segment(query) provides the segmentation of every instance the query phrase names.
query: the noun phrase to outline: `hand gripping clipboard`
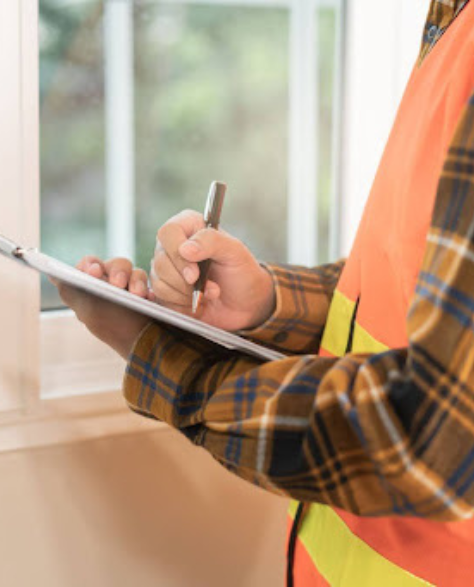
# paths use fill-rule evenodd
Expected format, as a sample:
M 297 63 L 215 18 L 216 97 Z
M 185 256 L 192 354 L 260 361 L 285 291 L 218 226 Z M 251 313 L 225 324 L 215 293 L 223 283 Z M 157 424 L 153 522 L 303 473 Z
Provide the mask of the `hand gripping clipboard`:
M 5 237 L 0 234 L 0 254 L 37 271 L 72 286 L 145 315 L 159 322 L 165 323 L 202 337 L 226 348 L 242 352 L 264 360 L 270 361 L 282 359 L 285 355 L 252 342 L 242 337 L 204 323 L 196 319 L 137 296 L 103 281 L 88 275 L 34 248 L 25 248 Z

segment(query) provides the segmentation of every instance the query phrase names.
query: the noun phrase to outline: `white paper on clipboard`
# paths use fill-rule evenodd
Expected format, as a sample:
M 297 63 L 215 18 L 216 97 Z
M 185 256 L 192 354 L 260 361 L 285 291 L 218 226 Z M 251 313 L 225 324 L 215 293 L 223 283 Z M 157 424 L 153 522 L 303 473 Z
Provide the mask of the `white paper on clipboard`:
M 153 302 L 146 300 L 101 280 L 88 275 L 64 263 L 33 248 L 24 248 L 0 234 L 0 254 L 46 275 L 97 296 L 148 316 L 156 321 L 165 323 L 202 337 L 226 348 L 246 353 L 261 359 L 269 361 L 283 359 L 285 355 L 277 351 L 259 345 L 239 336 L 209 325 L 189 316 L 184 315 Z

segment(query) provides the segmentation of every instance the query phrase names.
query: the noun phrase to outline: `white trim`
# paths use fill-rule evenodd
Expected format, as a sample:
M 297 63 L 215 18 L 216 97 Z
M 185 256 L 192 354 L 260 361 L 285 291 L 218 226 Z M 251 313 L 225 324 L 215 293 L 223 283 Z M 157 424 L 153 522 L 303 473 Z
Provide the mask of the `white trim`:
M 37 5 L 35 0 L 23 0 L 16 2 L 0 2 L 0 77 L 3 82 L 0 109 L 0 158 L 2 162 L 0 169 L 0 181 L 3 196 L 0 200 L 0 229 L 14 239 L 34 246 L 38 243 L 39 193 L 38 169 L 39 163 L 38 149 L 37 32 Z M 0 410 L 30 409 L 38 397 L 39 379 L 38 339 L 39 313 L 39 277 L 14 265 L 9 261 L 0 259 L 2 282 L 0 297 L 1 351 L 0 356 Z
M 40 213 L 40 169 L 39 134 L 39 74 L 38 5 L 37 0 L 21 0 L 21 59 L 22 85 L 21 89 L 22 143 L 21 166 L 22 188 L 22 214 L 23 232 L 20 242 L 35 246 L 39 245 L 40 233 L 39 219 Z M 39 342 L 40 284 L 39 276 L 28 275 L 26 270 L 22 279 L 21 292 L 22 303 L 21 354 L 23 365 L 23 378 L 22 385 L 25 410 L 29 412 L 34 410 L 39 398 Z M 28 357 L 27 366 L 24 357 Z
M 326 6 L 340 5 L 340 0 L 289 0 L 282 3 L 292 13 L 292 51 L 291 64 L 294 90 L 291 95 L 292 111 L 292 153 L 290 174 L 293 178 L 292 197 L 296 205 L 291 206 L 290 221 L 294 247 L 290 254 L 294 262 L 315 264 L 317 252 L 317 210 L 318 206 L 316 189 L 317 153 L 317 26 L 317 9 Z M 133 230 L 127 223 L 132 218 L 133 166 L 133 95 L 130 90 L 133 77 L 132 64 L 133 52 L 130 48 L 132 42 L 130 1 L 110 0 L 107 4 L 104 30 L 106 41 L 106 102 L 109 154 L 108 169 L 120 170 L 120 174 L 108 173 L 110 180 L 107 206 L 115 211 L 112 217 L 116 219 L 117 206 L 121 210 L 120 219 L 109 226 L 109 255 L 133 256 L 125 251 L 132 246 L 129 238 L 122 238 L 123 234 L 131 234 Z M 44 313 L 41 320 L 41 398 L 94 393 L 120 387 L 119 374 L 121 362 L 112 351 L 89 334 L 83 326 L 74 319 L 72 311 Z M 281 3 L 272 1 L 192 0 L 191 5 L 259 5 L 270 7 Z M 122 246 L 121 241 L 129 242 Z
M 2 273 L 5 277 L 0 294 L 0 319 L 2 327 L 0 362 L 0 389 L 3 402 L 0 406 L 0 451 L 11 450 L 142 430 L 169 429 L 163 425 L 130 414 L 119 394 L 124 365 L 114 352 L 92 336 L 73 316 L 71 311 L 39 313 L 39 279 L 35 273 L 20 270 L 0 260 Z M 11 194 L 9 199 L 0 199 L 1 229 L 19 241 L 35 247 L 39 243 L 38 62 L 37 28 L 38 0 L 0 3 L 0 73 L 5 91 L 2 96 L 0 112 L 0 151 L 3 163 L 0 176 L 4 193 Z M 316 53 L 316 7 L 335 6 L 336 0 L 171 0 L 169 2 L 206 5 L 284 8 L 292 11 L 293 33 L 293 61 L 299 86 L 293 100 L 307 109 L 311 126 L 299 116 L 299 132 L 305 142 L 306 169 L 316 166 Z M 133 95 L 130 83 L 126 89 L 109 86 L 109 100 L 120 97 L 110 108 L 109 130 L 115 124 L 122 124 L 128 137 L 124 148 L 114 156 L 124 159 L 133 153 Z M 122 81 L 133 79 L 130 17 L 131 1 L 113 1 L 109 5 L 121 5 L 121 47 L 115 41 L 108 46 L 108 62 L 121 70 Z M 131 230 L 123 221 L 110 241 L 113 254 L 133 255 L 130 242 L 119 252 L 116 242 L 130 241 Z M 129 158 L 126 171 L 127 194 L 121 199 L 123 210 L 130 210 L 130 194 L 133 190 L 133 159 Z M 296 23 L 306 31 L 301 40 L 297 39 Z M 312 55 L 311 62 L 301 63 L 306 49 Z M 316 239 L 312 226 L 307 232 L 307 238 Z M 315 190 L 315 177 L 306 184 Z M 116 141 L 111 129 L 109 141 Z M 40 399 L 40 374 L 42 383 L 42 395 Z
M 291 11 L 290 40 L 289 118 L 289 170 L 288 189 L 288 224 L 287 239 L 288 259 L 290 263 L 301 264 L 311 266 L 317 263 L 318 208 L 317 193 L 318 154 L 318 100 L 317 5 L 311 0 L 295 0 Z
M 343 128 L 342 122 L 343 116 L 343 101 L 345 77 L 345 60 L 346 0 L 338 0 L 336 10 L 336 31 L 334 65 L 334 85 L 333 108 L 332 149 L 331 162 L 332 166 L 331 173 L 330 216 L 329 245 L 329 260 L 333 261 L 339 258 L 341 254 L 341 207 L 342 199 L 341 188 L 342 178 L 341 165 L 344 155 Z
M 135 260 L 135 164 L 134 119 L 133 10 L 132 0 L 109 0 L 105 3 L 104 14 L 104 55 L 106 134 L 106 166 L 107 188 L 106 209 L 107 257 L 124 257 Z
M 112 390 L 120 391 L 126 362 L 109 347 L 93 336 L 82 323 L 78 321 L 71 309 L 51 312 L 43 312 L 41 318 L 41 399 L 47 399 L 97 393 Z

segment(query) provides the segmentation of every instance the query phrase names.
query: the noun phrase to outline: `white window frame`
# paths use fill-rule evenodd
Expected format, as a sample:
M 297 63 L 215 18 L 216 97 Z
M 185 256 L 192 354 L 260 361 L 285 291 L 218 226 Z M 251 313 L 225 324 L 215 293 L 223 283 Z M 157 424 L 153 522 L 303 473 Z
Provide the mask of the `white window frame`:
M 317 147 L 318 137 L 317 118 L 318 98 L 316 10 L 329 6 L 335 8 L 342 19 L 344 0 L 168 0 L 169 4 L 264 7 L 287 9 L 290 18 L 289 61 L 290 78 L 289 85 L 289 124 L 288 255 L 290 262 L 309 265 L 317 264 L 318 215 L 317 188 Z M 133 220 L 135 213 L 133 193 L 133 152 L 133 41 L 132 0 L 108 0 L 105 13 L 105 33 L 107 148 L 107 207 L 109 211 L 107 229 L 107 256 L 134 256 Z M 80 394 L 118 386 L 117 375 L 124 367 L 111 351 L 90 337 L 69 311 L 44 313 L 41 324 L 42 338 L 42 397 L 53 398 L 75 393 Z M 339 172 L 334 165 L 333 198 L 334 205 L 331 211 L 331 253 L 336 257 L 339 240 L 338 201 L 335 196 Z M 336 115 L 334 150 L 339 151 L 340 121 Z M 97 375 L 81 385 L 85 365 Z M 335 94 L 334 112 L 340 113 L 341 92 Z M 48 344 L 48 340 L 55 341 L 59 336 L 65 345 Z M 74 352 L 68 350 L 67 340 L 74 340 Z M 335 58 L 336 66 L 341 62 L 342 50 Z M 342 69 L 336 69 L 335 78 L 342 76 Z M 77 357 L 78 346 L 81 350 L 81 357 Z M 66 3 L 77 0 L 62 0 Z
M 0 451 L 139 430 L 156 429 L 157 425 L 129 414 L 118 392 L 125 363 L 109 349 L 92 337 L 68 310 L 41 314 L 39 277 L 0 258 L 0 272 L 5 277 L 0 295 Z M 347 249 L 354 223 L 373 171 L 377 152 L 389 126 L 398 87 L 379 91 L 375 113 L 362 81 L 370 77 L 374 58 L 384 63 L 383 72 L 391 59 L 396 69 L 401 67 L 396 53 L 396 42 L 403 29 L 403 10 L 393 23 L 397 31 L 388 42 L 380 26 L 368 29 L 360 15 L 380 12 L 380 22 L 386 23 L 388 4 L 392 6 L 394 16 L 400 0 L 387 0 L 382 4 L 375 0 L 347 0 L 347 23 L 345 93 L 335 93 L 336 105 L 344 104 L 344 123 L 336 122 L 335 150 L 345 149 L 343 165 L 334 169 L 334 205 L 331 216 L 331 258 Z M 9 196 L 0 198 L 1 231 L 23 243 L 34 246 L 39 242 L 38 61 L 37 25 L 38 0 L 0 2 L 0 74 L 4 91 L 0 104 L 0 152 L 4 164 L 0 170 L 2 193 Z M 290 261 L 310 265 L 316 263 L 317 221 L 316 188 L 317 132 L 307 132 L 310 126 L 317 130 L 316 28 L 307 17 L 323 4 L 335 5 L 333 0 L 188 0 L 187 3 L 284 7 L 291 11 L 290 72 L 289 247 Z M 117 106 L 116 116 L 123 116 L 133 102 L 133 94 Z M 130 197 L 123 193 L 123 211 L 130 209 Z M 361 121 L 373 121 L 367 132 Z M 125 117 L 120 120 L 125 129 L 129 122 Z M 111 45 L 109 58 L 114 60 L 114 49 Z M 115 158 L 125 157 L 126 153 L 117 152 Z M 403 0 L 403 5 L 413 4 L 413 0 Z M 343 143 L 341 139 L 341 127 L 345 129 Z M 45 389 L 40 395 L 40 381 Z M 134 183 L 129 172 L 128 183 Z M 375 135 L 377 148 L 372 147 Z M 371 46 L 374 38 L 379 44 Z

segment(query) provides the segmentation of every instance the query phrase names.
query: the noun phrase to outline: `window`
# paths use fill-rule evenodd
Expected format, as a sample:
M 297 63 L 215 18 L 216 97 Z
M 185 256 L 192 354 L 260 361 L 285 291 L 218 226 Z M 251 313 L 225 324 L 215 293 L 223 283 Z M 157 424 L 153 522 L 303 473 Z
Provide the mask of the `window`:
M 72 264 L 85 254 L 128 256 L 145 269 L 149 266 L 157 228 L 169 217 L 185 208 L 201 209 L 211 179 L 226 180 L 229 190 L 223 220 L 226 230 L 243 239 L 261 259 L 315 263 L 329 257 L 328 243 L 332 237 L 334 254 L 338 237 L 335 206 L 331 209 L 336 182 L 335 148 L 338 137 L 340 56 L 342 4 L 339 0 L 284 2 L 206 0 L 202 1 L 62 0 L 40 0 L 41 184 L 41 248 Z M 42 289 L 42 309 L 60 306 L 54 289 L 45 279 Z
M 406 38 L 406 54 L 415 57 L 421 25 L 407 26 L 412 2 L 391 0 L 383 6 L 374 0 L 364 0 L 367 19 L 360 19 L 360 1 L 347 2 L 347 31 L 343 35 L 343 0 L 171 0 L 167 2 L 114 0 L 21 0 L 0 3 L 0 74 L 4 89 L 0 98 L 1 231 L 27 245 L 39 245 L 71 264 L 87 252 L 105 255 L 125 254 L 146 267 L 158 225 L 170 215 L 186 206 L 201 210 L 210 179 L 223 179 L 230 185 L 223 223 L 264 258 L 310 264 L 336 258 L 341 242 L 343 253 L 372 176 L 408 68 L 400 66 L 399 36 Z M 145 421 L 128 417 L 117 394 L 124 363 L 89 335 L 66 309 L 57 309 L 57 301 L 35 275 L 0 258 L 2 285 L 0 293 L 0 420 L 0 449 L 147 426 Z M 42 421 L 59 421 L 53 432 L 43 429 Z M 390 35 L 383 26 L 388 9 L 392 13 Z M 349 56 L 344 76 L 342 55 Z M 252 213 L 244 211 L 251 201 Z
M 147 1 L 117 0 L 39 0 L 41 194 L 41 248 L 73 265 L 86 253 L 108 257 L 124 255 L 146 270 L 149 266 L 158 226 L 184 208 L 201 209 L 211 180 L 220 178 L 230 186 L 223 214 L 223 227 L 242 240 L 262 259 L 313 264 L 327 259 L 338 243 L 336 154 L 339 136 L 342 5 L 340 0 L 285 2 L 240 0 Z M 119 360 L 82 330 L 70 313 L 55 311 L 62 306 L 55 290 L 45 278 L 42 283 L 43 332 L 43 397 L 64 396 L 80 389 L 82 393 L 118 386 L 123 368 Z M 48 344 L 60 336 L 65 345 Z

